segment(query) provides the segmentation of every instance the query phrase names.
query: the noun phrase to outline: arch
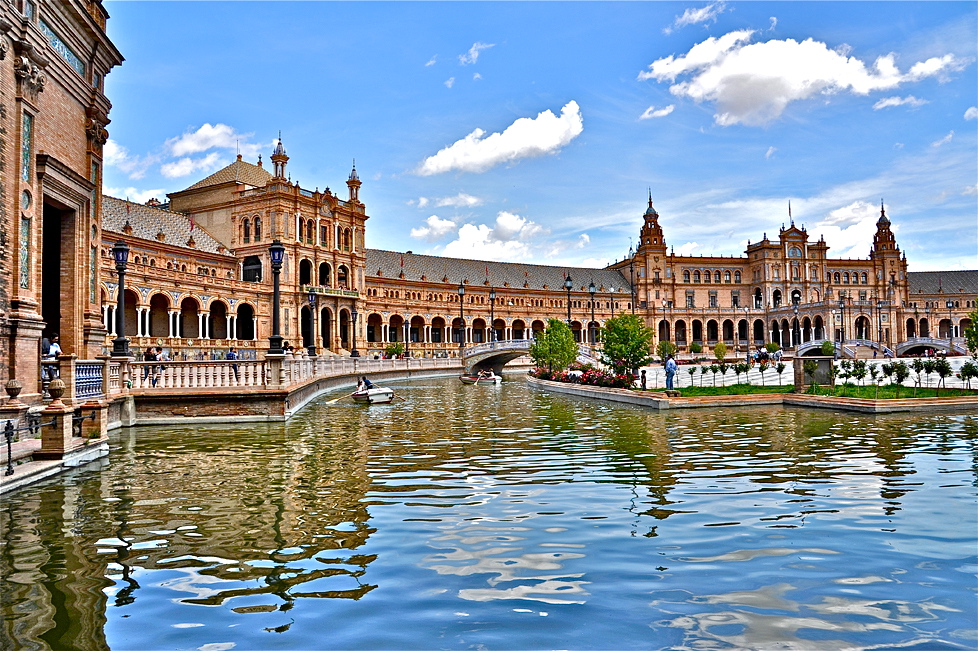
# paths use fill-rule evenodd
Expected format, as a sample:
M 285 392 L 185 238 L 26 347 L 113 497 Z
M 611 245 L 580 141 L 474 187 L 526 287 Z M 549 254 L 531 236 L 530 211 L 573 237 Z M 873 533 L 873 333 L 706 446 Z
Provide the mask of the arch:
M 315 243 L 315 221 L 311 219 L 307 221 L 306 228 L 306 243 L 311 245 Z
M 466 343 L 465 328 L 464 321 L 457 317 L 452 322 L 452 343 L 463 345 Z
M 755 288 L 753 296 L 754 302 L 754 309 L 761 309 L 763 304 L 763 300 L 762 293 L 760 288 Z
M 675 335 L 675 343 L 679 346 L 685 346 L 687 343 L 687 328 L 685 320 L 677 320 L 674 325 Z
M 490 341 L 501 341 L 505 339 L 505 333 L 506 325 L 504 320 L 500 318 L 496 318 L 491 324 Z
M 734 274 L 734 282 L 738 284 L 741 283 L 742 276 L 741 271 L 737 270 L 736 270 Z
M 738 335 L 738 339 L 741 344 L 745 346 L 749 344 L 749 322 L 745 319 L 740 319 L 737 325 Z
M 196 338 L 200 336 L 199 321 L 200 304 L 194 297 L 185 297 L 180 304 L 180 313 L 179 317 L 180 329 L 180 335 L 187 338 Z
M 834 272 L 833 276 L 835 285 L 836 284 L 840 284 L 840 273 L 838 272 Z
M 347 252 L 351 250 L 351 231 L 350 227 L 343 230 L 343 250 Z
M 691 279 L 691 276 L 689 270 L 683 270 L 683 282 L 686 283 L 690 283 Z
M 734 340 L 734 322 L 729 319 L 725 319 L 722 324 L 722 339 L 727 343 L 733 344 Z
M 526 339 L 527 330 L 526 325 L 524 321 L 520 319 L 517 319 L 513 321 L 511 328 L 512 336 L 513 339 Z
M 488 340 L 487 325 L 486 321 L 481 318 L 476 318 L 471 321 L 471 341 L 476 344 L 485 342 Z
M 845 284 L 849 284 L 850 282 L 850 276 L 849 272 L 844 272 L 843 277 L 843 283 Z
M 789 340 L 792 346 L 796 346 L 800 343 L 801 337 L 801 330 L 799 322 L 799 319 L 796 317 L 792 319 L 790 326 L 790 336 Z
M 584 340 L 582 337 L 583 326 L 581 322 L 576 320 L 573 320 L 570 325 L 575 341 L 581 344 Z
M 345 350 L 350 350 L 351 320 L 349 309 L 341 308 L 339 312 L 339 324 L 340 346 Z
M 254 340 L 258 337 L 255 331 L 255 310 L 253 306 L 247 303 L 242 303 L 237 306 L 236 313 L 236 339 L 243 340 Z
M 299 322 L 300 320 L 300 332 L 301 344 L 312 355 L 315 351 L 315 338 L 313 324 L 313 313 L 308 305 L 303 305 L 300 309 Z
M 714 283 L 718 284 L 721 283 L 721 272 L 717 269 L 714 273 Z
M 261 282 L 262 278 L 262 259 L 258 256 L 248 256 L 243 260 L 242 269 L 242 280 L 246 282 Z
M 670 325 L 668 321 L 664 319 L 659 321 L 658 328 L 658 337 L 660 341 L 670 341 Z
M 126 336 L 131 338 L 136 336 L 139 331 L 137 305 L 141 302 L 138 293 L 131 289 L 125 288 L 125 310 L 124 319 Z
M 731 274 L 729 270 L 728 270 L 724 272 L 724 282 L 728 284 L 731 283 Z
M 918 336 L 923 337 L 930 337 L 930 326 L 928 318 L 922 318 L 919 322 L 919 332 Z
M 312 280 L 313 266 L 311 261 L 307 259 L 302 259 L 299 264 L 299 280 L 298 278 L 299 285 L 312 285 Z
M 544 331 L 546 327 L 543 321 L 538 319 L 533 321 L 531 325 L 531 328 L 534 338 Z
M 333 348 L 332 332 L 333 328 L 333 312 L 331 308 L 327 307 L 321 307 L 319 317 L 319 328 L 322 345 L 325 349 L 332 350 Z
M 213 300 L 210 305 L 208 317 L 208 333 L 211 339 L 228 339 L 228 319 L 226 318 L 228 313 L 228 308 L 227 304 L 219 300 Z
M 242 223 L 242 238 L 243 242 L 247 244 L 251 242 L 251 222 L 249 218 L 245 218 Z
M 170 335 L 169 322 L 169 318 L 170 299 L 164 294 L 158 292 L 151 296 L 149 304 L 150 308 L 149 315 L 149 335 L 155 337 L 167 337 Z
M 349 277 L 349 273 L 348 268 L 344 265 L 340 265 L 337 270 L 337 284 L 339 288 L 344 289 L 348 288 Z
M 700 283 L 701 281 L 701 273 L 698 269 L 693 272 L 693 282 L 696 283 Z
M 446 324 L 445 319 L 441 317 L 434 317 L 431 322 L 430 333 L 430 339 L 431 343 L 443 343 L 444 339 L 443 335 L 445 330 Z
M 702 321 L 698 319 L 694 319 L 691 324 L 692 326 L 692 342 L 703 344 L 703 325 Z
M 866 272 L 862 272 L 861 275 L 861 284 L 865 285 L 868 284 L 868 277 Z
M 413 343 L 424 343 L 426 340 L 424 335 L 426 323 L 424 317 L 417 315 L 412 317 L 409 324 L 409 340 Z
M 706 328 L 706 336 L 707 342 L 712 344 L 717 342 L 719 339 L 719 323 L 715 320 L 711 319 L 707 321 Z
M 948 338 L 953 335 L 953 324 L 952 320 L 946 318 L 940 320 L 937 325 L 937 334 L 938 338 Z
M 821 316 L 816 316 L 814 319 L 814 340 L 821 340 L 826 338 L 825 328 L 823 320 Z
M 331 286 L 332 270 L 331 265 L 327 262 L 323 262 L 319 264 L 318 277 L 318 285 L 327 287 Z
M 771 329 L 771 341 L 780 345 L 782 344 L 781 339 L 781 330 L 780 325 L 777 320 L 771 321 L 770 331 Z
M 811 340 L 812 322 L 813 321 L 807 316 L 803 318 L 801 325 L 802 333 L 801 342 L 807 342 Z
M 772 295 L 773 307 L 776 308 L 780 307 L 782 303 L 782 293 L 779 289 L 775 289 Z
M 255 216 L 253 220 L 254 236 L 254 241 L 258 242 L 262 239 L 261 226 L 261 217 Z
M 377 313 L 372 313 L 367 316 L 366 323 L 366 339 L 368 343 L 378 343 L 382 341 L 383 329 L 383 317 Z
M 801 302 L 802 294 L 800 290 L 795 289 L 791 291 L 790 295 L 791 297 L 791 305 L 799 305 Z
M 866 315 L 859 315 L 855 320 L 855 338 L 865 340 L 872 339 L 870 321 Z
M 755 345 L 763 345 L 766 339 L 765 334 L 764 322 L 760 319 L 755 319 L 753 326 L 753 339 Z
M 401 315 L 396 314 L 389 316 L 388 323 L 388 342 L 402 342 L 404 339 L 403 335 L 404 319 Z

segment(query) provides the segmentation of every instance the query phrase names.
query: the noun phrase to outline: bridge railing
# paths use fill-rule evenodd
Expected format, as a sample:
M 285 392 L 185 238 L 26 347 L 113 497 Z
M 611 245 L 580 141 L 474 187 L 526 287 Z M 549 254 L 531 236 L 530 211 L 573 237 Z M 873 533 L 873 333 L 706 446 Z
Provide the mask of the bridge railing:
M 529 350 L 535 340 L 531 339 L 514 339 L 512 340 L 500 340 L 479 344 L 466 348 L 463 353 L 463 357 L 467 357 L 497 350 Z

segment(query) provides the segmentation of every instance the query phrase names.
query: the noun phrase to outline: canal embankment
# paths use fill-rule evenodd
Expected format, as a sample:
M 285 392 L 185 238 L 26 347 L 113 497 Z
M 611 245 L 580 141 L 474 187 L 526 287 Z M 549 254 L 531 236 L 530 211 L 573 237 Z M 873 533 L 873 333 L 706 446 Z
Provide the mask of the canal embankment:
M 669 396 L 663 392 L 599 387 L 545 380 L 528 377 L 527 382 L 534 387 L 577 397 L 638 405 L 657 410 L 721 408 L 775 405 L 877 414 L 923 411 L 933 412 L 978 409 L 978 396 L 967 397 L 884 399 L 868 399 L 786 393 L 710 396 Z

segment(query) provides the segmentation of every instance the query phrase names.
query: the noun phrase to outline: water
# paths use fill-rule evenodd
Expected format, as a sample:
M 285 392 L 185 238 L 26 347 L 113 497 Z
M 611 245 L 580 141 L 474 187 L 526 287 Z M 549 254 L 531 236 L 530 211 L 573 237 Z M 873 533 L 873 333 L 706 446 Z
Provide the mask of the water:
M 87 468 L 5 499 L 2 507 L 3 649 L 157 650 L 348 649 L 973 649 L 978 643 L 976 628 L 976 452 L 978 413 L 872 417 L 778 408 L 662 413 L 547 394 L 512 378 L 499 387 L 468 387 L 452 379 L 396 384 L 406 401 L 368 407 L 321 401 L 287 424 L 140 428 L 116 433 L 105 469 Z

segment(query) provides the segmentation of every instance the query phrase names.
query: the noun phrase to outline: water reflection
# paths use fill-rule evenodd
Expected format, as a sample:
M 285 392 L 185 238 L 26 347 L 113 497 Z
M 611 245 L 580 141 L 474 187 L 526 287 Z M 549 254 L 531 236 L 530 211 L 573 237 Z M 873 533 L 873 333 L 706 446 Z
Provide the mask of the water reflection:
M 553 648 L 684 648 L 766 648 L 776 643 L 798 649 L 974 647 L 975 504 L 977 420 L 973 414 L 875 418 L 776 408 L 661 413 L 549 395 L 510 381 L 499 387 L 459 387 L 455 381 L 418 381 L 402 388 L 408 402 L 369 407 L 318 404 L 285 425 L 130 429 L 116 436 L 106 470 L 85 469 L 4 501 L 0 566 L 4 580 L 3 648 L 47 649 L 392 648 Z

